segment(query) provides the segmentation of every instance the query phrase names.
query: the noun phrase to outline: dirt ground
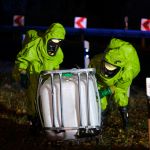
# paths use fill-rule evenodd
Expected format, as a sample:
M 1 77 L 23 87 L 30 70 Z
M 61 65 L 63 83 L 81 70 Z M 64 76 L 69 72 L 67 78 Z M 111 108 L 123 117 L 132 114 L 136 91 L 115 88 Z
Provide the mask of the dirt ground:
M 63 141 L 53 142 L 42 132 L 38 133 L 40 134 L 33 135 L 30 133 L 29 126 L 27 122 L 25 114 L 26 112 L 26 97 L 25 93 L 17 84 L 12 81 L 10 74 L 6 73 L 0 73 L 0 78 L 4 80 L 0 80 L 0 150 L 44 150 L 62 149 L 65 150 L 69 149 L 76 150 L 81 149 L 92 150 L 96 149 L 105 150 L 116 150 L 120 149 L 125 150 L 125 149 L 132 150 L 149 150 L 148 133 L 148 126 L 147 119 L 148 121 L 147 104 L 147 98 L 145 93 L 145 89 L 136 86 L 132 86 L 130 91 L 129 108 L 129 121 L 130 125 L 128 131 L 123 131 L 120 116 L 117 109 L 113 106 L 108 117 L 107 123 L 102 130 L 102 133 L 97 137 L 72 141 Z

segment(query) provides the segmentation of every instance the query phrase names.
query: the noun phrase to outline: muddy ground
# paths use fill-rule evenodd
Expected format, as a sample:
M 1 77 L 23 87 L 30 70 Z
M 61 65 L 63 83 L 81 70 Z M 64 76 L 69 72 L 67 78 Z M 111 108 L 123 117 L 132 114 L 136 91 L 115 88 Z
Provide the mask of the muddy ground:
M 118 110 L 112 104 L 112 108 L 108 117 L 107 123 L 102 130 L 102 131 L 98 137 L 84 139 L 73 141 L 63 141 L 53 142 L 46 136 L 44 132 L 40 132 L 39 134 L 34 135 L 30 134 L 29 125 L 26 118 L 26 96 L 24 90 L 19 87 L 12 79 L 9 72 L 2 73 L 1 71 L 0 76 L 1 79 L 0 84 L 0 150 L 39 150 L 66 149 L 64 150 L 70 149 L 75 150 L 84 149 L 89 150 L 87 149 L 95 150 L 93 149 L 100 150 L 114 150 L 118 149 L 125 150 L 123 149 L 134 150 L 149 150 L 148 133 L 148 126 L 147 119 L 148 121 L 147 104 L 147 98 L 145 93 L 145 89 L 133 85 L 130 90 L 129 107 L 129 121 L 130 125 L 127 132 L 122 129 L 122 124 Z

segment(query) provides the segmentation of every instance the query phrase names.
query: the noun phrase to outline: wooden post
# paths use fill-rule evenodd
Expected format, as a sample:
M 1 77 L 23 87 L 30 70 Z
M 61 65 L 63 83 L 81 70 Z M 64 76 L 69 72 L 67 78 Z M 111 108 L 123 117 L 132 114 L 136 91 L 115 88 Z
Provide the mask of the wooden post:
M 125 16 L 124 19 L 125 26 L 125 30 L 128 30 L 128 16 Z
M 146 79 L 146 91 L 147 99 L 147 103 L 148 117 L 148 131 L 149 145 L 149 150 L 150 150 L 150 79 L 148 76 Z
M 150 97 L 148 97 L 147 100 L 148 114 L 148 130 L 149 144 L 149 150 L 150 148 Z

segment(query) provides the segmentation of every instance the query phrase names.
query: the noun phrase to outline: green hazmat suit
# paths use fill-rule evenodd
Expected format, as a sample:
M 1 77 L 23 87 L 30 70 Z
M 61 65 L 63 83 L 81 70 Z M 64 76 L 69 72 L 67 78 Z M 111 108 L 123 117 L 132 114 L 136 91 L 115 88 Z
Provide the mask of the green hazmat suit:
M 98 88 L 100 89 L 104 89 L 107 87 L 111 87 L 113 93 L 111 97 L 119 107 L 126 107 L 128 104 L 128 91 L 133 80 L 138 74 L 140 71 L 140 64 L 138 56 L 136 51 L 134 47 L 128 42 L 121 40 L 122 39 L 113 38 L 106 49 L 103 54 L 98 54 L 93 57 L 90 62 L 89 66 L 92 67 L 96 68 L 96 75 L 98 83 Z M 102 110 L 104 110 L 107 108 L 108 98 L 110 96 L 104 96 L 101 100 Z
M 31 41 L 34 40 L 39 37 L 38 34 L 38 32 L 37 31 L 32 29 L 33 30 L 28 30 L 25 35 L 25 37 L 22 43 L 22 44 L 23 49 L 25 45 Z
M 56 55 L 52 56 L 48 55 L 47 50 L 47 44 L 48 40 L 53 39 L 59 39 L 64 40 L 66 32 L 64 27 L 59 23 L 53 23 L 46 31 L 42 36 L 36 36 L 38 37 L 33 39 L 29 42 L 27 42 L 27 43 L 23 48 L 17 55 L 15 63 L 15 70 L 17 69 L 20 73 L 25 71 L 28 75 L 29 79 L 29 85 L 27 89 L 28 103 L 27 109 L 27 113 L 30 115 L 35 115 L 36 111 L 35 107 L 36 95 L 37 90 L 38 82 L 39 75 L 41 71 L 44 71 L 49 70 L 47 71 L 59 69 L 60 64 L 64 61 L 63 60 L 64 56 L 61 48 L 59 47 L 56 53 Z M 14 78 L 16 75 L 16 71 L 14 71 Z

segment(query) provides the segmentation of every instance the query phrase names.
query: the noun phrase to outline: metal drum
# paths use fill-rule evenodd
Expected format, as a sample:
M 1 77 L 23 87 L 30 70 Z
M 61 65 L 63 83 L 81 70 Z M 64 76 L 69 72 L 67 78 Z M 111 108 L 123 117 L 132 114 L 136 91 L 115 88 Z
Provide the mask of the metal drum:
M 46 132 L 54 137 L 59 135 L 63 139 L 74 139 L 82 137 L 92 136 L 98 134 L 100 130 L 101 126 L 101 112 L 100 99 L 98 91 L 97 86 L 95 75 L 95 68 L 89 68 L 87 69 L 71 69 L 67 70 L 47 71 L 41 72 L 39 79 L 37 94 L 37 108 L 42 125 Z

